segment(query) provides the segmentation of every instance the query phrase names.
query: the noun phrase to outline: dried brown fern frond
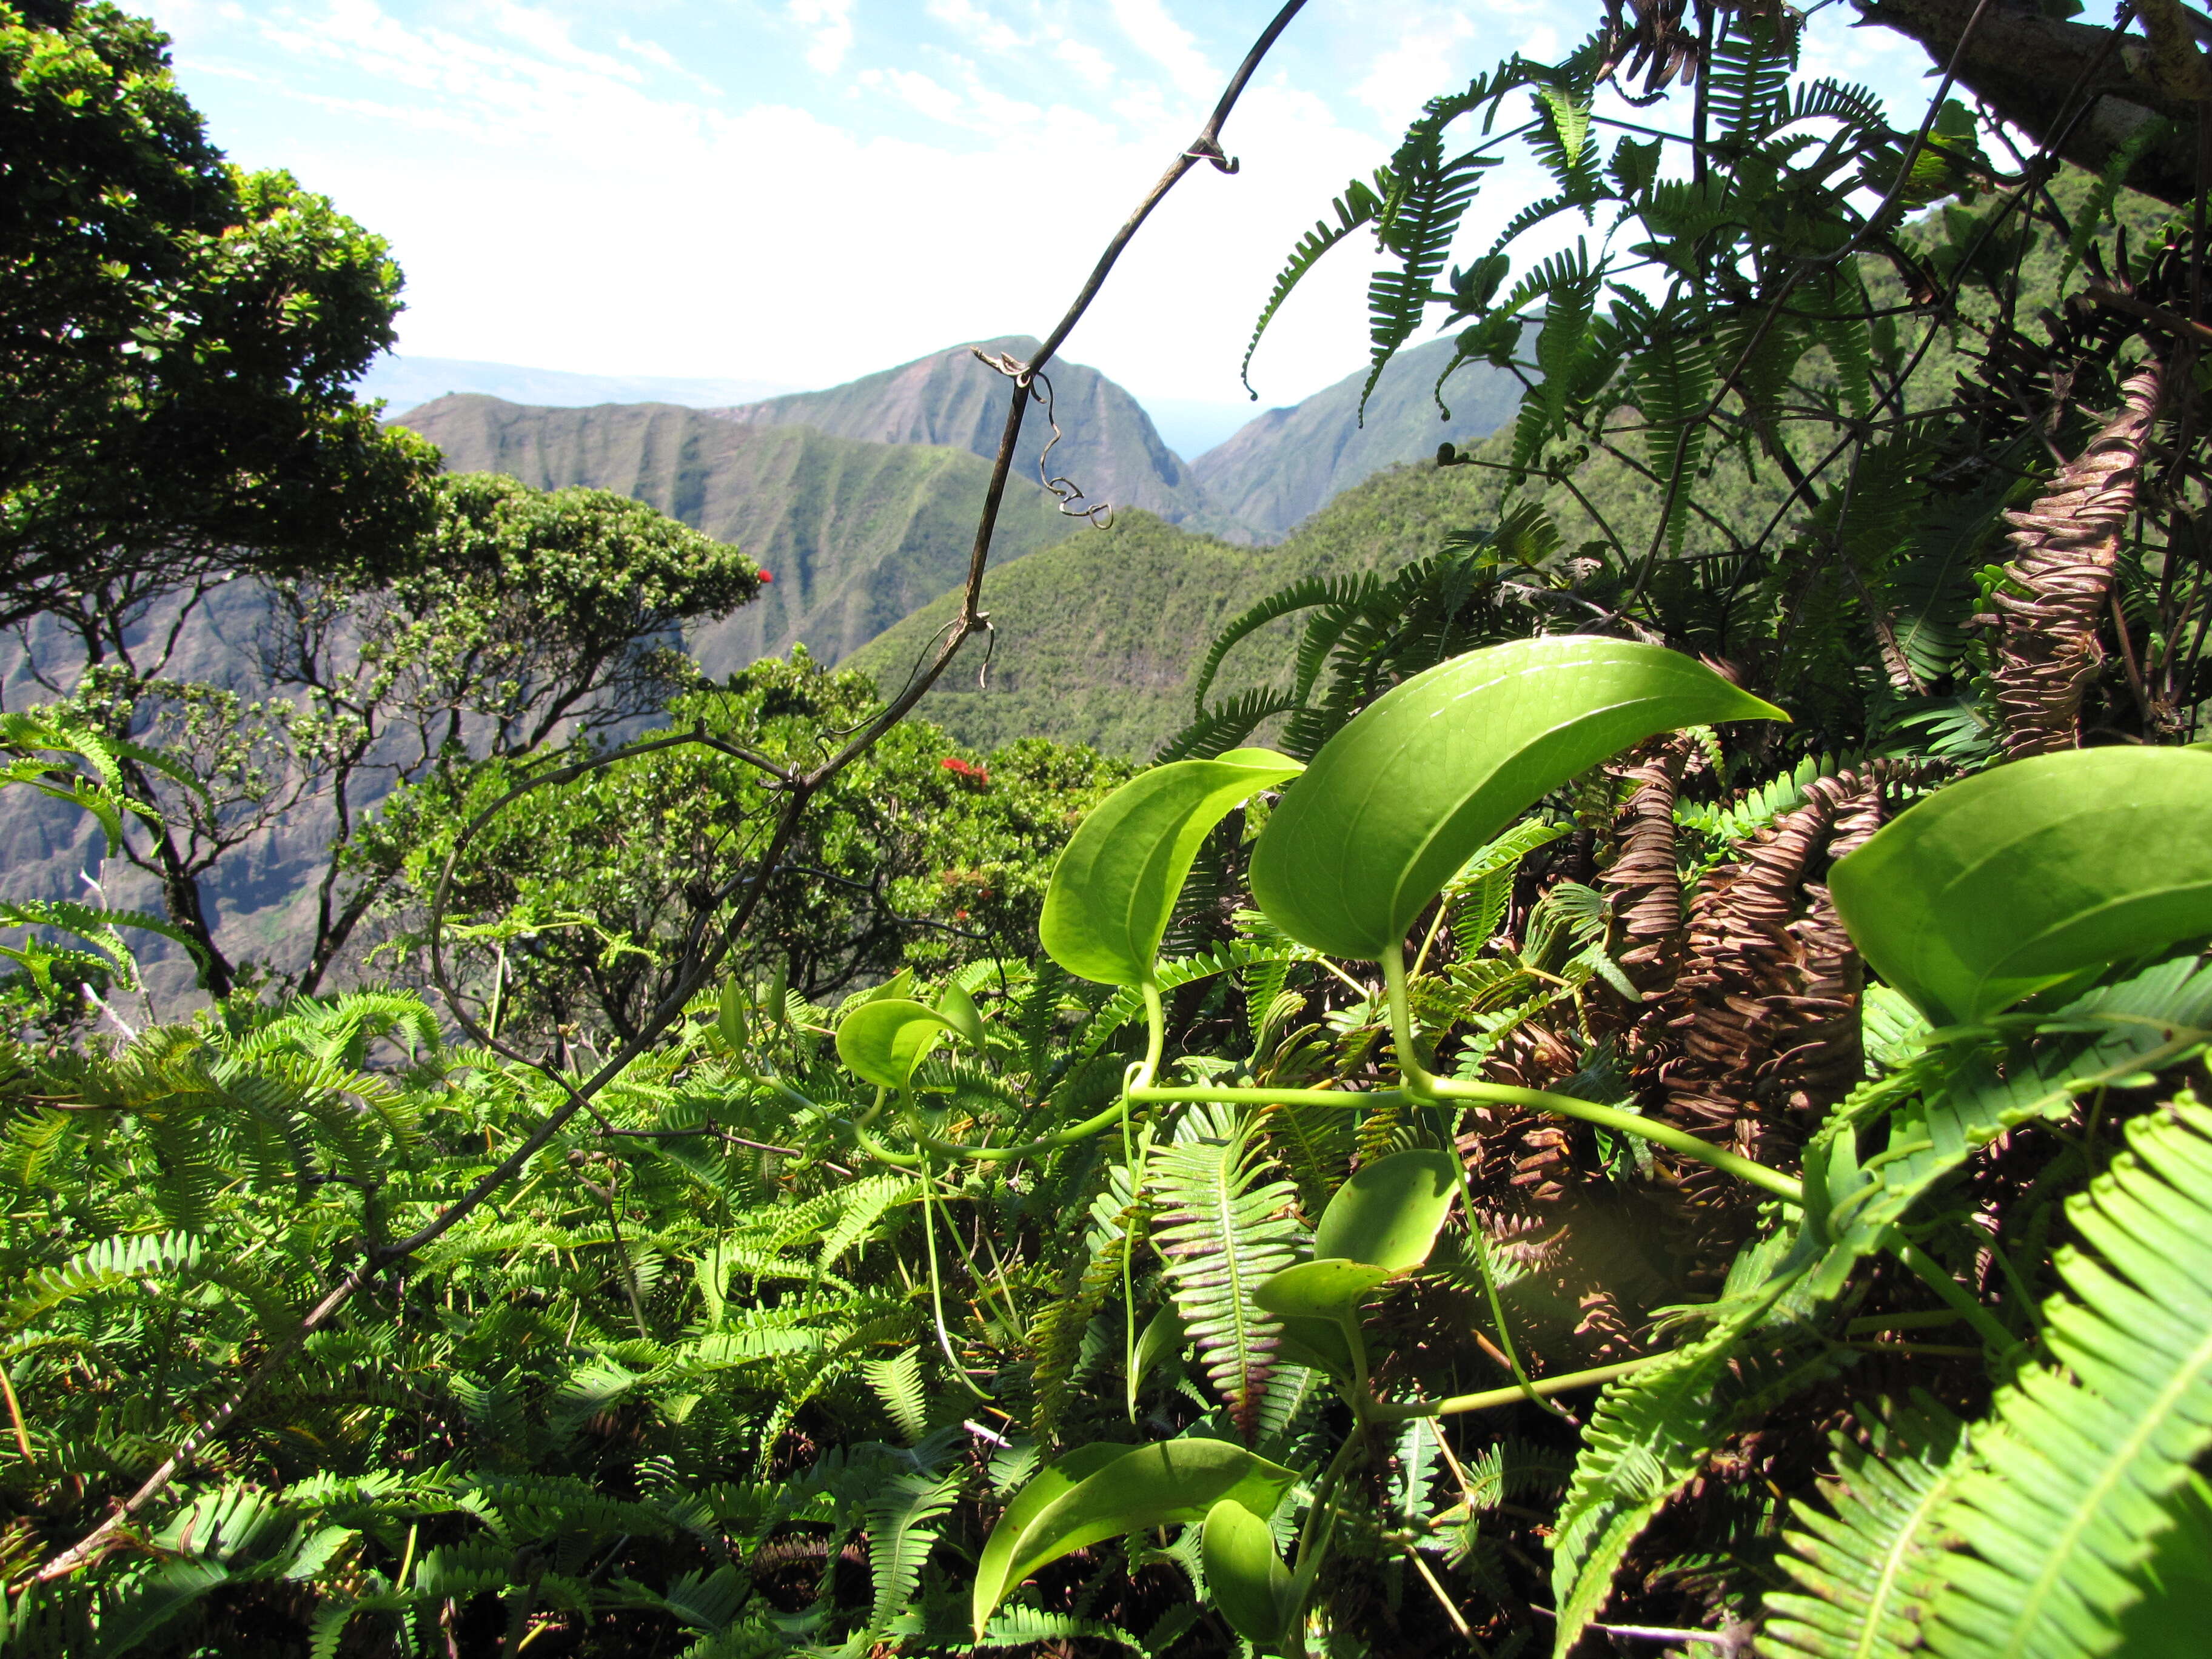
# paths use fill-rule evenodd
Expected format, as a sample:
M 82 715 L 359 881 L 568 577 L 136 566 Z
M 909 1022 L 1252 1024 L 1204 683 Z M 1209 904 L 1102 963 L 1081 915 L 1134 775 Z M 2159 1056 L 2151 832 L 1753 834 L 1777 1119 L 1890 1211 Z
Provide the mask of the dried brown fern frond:
M 2083 695 L 2104 659 L 2098 635 L 2105 617 L 2122 532 L 2136 506 L 2145 447 L 2160 410 L 2162 368 L 2153 359 L 2124 382 L 2123 410 L 2095 434 L 2081 455 L 2061 469 L 2051 489 L 2026 512 L 2008 514 L 2017 555 L 2004 573 L 2025 594 L 1998 591 L 1991 596 L 1995 611 L 1977 619 L 2000 629 L 1994 675 L 2008 754 L 2015 758 L 2075 748 Z
M 1818 780 L 1808 787 L 1806 803 L 1759 833 L 1735 860 L 1709 874 L 1691 903 L 1680 970 L 1662 1006 L 1643 1024 L 1639 1076 L 1657 1085 L 1662 1114 L 1694 1134 L 1763 1163 L 1787 1165 L 1811 1127 L 1863 1074 L 1858 1019 L 1863 969 L 1818 877 L 1829 862 L 1863 842 L 1890 815 L 1898 786 L 1917 781 L 1918 768 L 1882 762 Z M 1757 1200 L 1732 1180 L 1701 1166 L 1682 1169 L 1679 1182 L 1696 1218 L 1684 1248 L 1698 1257 L 1723 1260 Z
M 1619 959 L 1634 983 L 1648 993 L 1670 984 L 1678 965 L 1682 906 L 1674 812 L 1677 793 L 1692 747 L 1689 739 L 1677 733 L 1656 745 L 1654 752 L 1626 774 L 1632 792 L 1616 824 L 1617 858 L 1598 879 L 1601 885 L 1612 890 L 1625 942 Z

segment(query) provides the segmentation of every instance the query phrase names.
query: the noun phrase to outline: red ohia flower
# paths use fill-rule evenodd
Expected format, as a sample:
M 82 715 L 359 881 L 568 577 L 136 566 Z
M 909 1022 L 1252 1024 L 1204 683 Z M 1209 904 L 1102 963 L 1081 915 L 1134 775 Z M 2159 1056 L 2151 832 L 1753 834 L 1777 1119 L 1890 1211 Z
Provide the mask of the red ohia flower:
M 951 772 L 964 781 L 976 787 L 988 787 L 989 776 L 987 769 L 973 764 L 956 757 L 946 757 L 940 763 L 943 769 Z
M 757 580 L 763 584 L 771 584 L 774 579 L 771 572 L 766 569 L 757 569 Z

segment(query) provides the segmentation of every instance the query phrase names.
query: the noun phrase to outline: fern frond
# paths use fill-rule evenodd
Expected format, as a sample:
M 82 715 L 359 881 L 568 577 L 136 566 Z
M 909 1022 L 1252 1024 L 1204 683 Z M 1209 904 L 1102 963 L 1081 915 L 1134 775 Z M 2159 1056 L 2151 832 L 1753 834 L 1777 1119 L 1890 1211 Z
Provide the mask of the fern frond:
M 1962 1534 L 1967 1551 L 1954 1556 L 1929 1613 L 1929 1647 L 1943 1659 L 2095 1656 L 2117 1648 L 2119 1617 L 2151 1592 L 2137 1574 L 2167 1528 L 2193 1462 L 2212 1447 L 2212 1112 L 2185 1096 L 2166 1117 L 2141 1117 L 2128 1126 L 2129 1151 L 2101 1180 L 2067 1201 L 2068 1216 L 2087 1248 L 2061 1251 L 2057 1264 L 2068 1289 L 2046 1301 L 2043 1314 L 2052 1365 L 2031 1370 L 2000 1394 L 1978 1444 L 1982 1468 L 1966 1477 L 1945 1518 Z
M 1045 1612 L 1024 1607 L 1012 1606 L 1001 1608 L 993 1618 L 982 1638 L 975 1645 L 979 1649 L 1021 1648 L 1046 1652 L 1048 1644 L 1056 1644 L 1079 1638 L 1111 1643 L 1142 1655 L 1151 1651 L 1146 1644 L 1108 1622 L 1063 1613 Z
M 1265 720 L 1298 706 L 1291 694 L 1255 687 L 1238 694 L 1223 704 L 1201 714 L 1174 735 L 1153 757 L 1155 764 L 1194 758 L 1211 758 L 1245 743 Z
M 1519 866 L 1528 854 L 1568 833 L 1571 825 L 1531 819 L 1519 823 L 1476 852 L 1444 886 L 1443 897 L 1461 956 L 1471 956 L 1497 933 L 1508 908 Z
M 1861 84 L 1840 82 L 1827 76 L 1800 85 L 1794 94 L 1789 120 L 1793 124 L 1809 120 L 1836 119 L 1850 127 L 1870 131 L 1882 129 L 1888 125 L 1885 107 L 1874 90 Z
M 888 1361 L 862 1361 L 860 1369 L 864 1378 L 910 1446 L 922 1440 L 928 1432 L 927 1397 L 921 1380 L 921 1355 L 918 1348 L 908 1347 Z
M 1552 174 L 1565 202 L 1582 209 L 1589 220 L 1591 205 L 1604 194 L 1601 150 L 1591 139 L 1592 102 L 1586 89 L 1579 99 L 1573 87 L 1547 82 L 1535 86 L 1534 101 L 1537 121 L 1529 145 Z
M 1796 57 L 1792 30 L 1765 18 L 1740 13 L 1733 15 L 1714 48 L 1708 79 L 1707 100 L 1717 134 L 1724 142 L 1757 141 L 1793 116 L 1787 83 Z
M 1972 573 L 1988 561 L 1988 550 L 2002 528 L 2008 477 L 1993 486 L 1960 499 L 1939 498 L 1917 519 L 1900 550 L 1882 573 L 1894 612 L 1893 626 L 1899 647 L 1923 683 L 1933 683 L 1954 672 L 1968 647 L 1967 624 L 1978 597 Z M 1991 459 L 2002 467 L 2008 458 L 2001 453 Z
M 2051 1018 L 2058 1032 L 2007 1057 L 2001 1073 L 1988 1050 L 1971 1047 L 1922 1053 L 1895 1075 L 1854 1091 L 1817 1131 L 1804 1154 L 1808 1170 L 1831 1169 L 1834 1159 L 1847 1159 L 1857 1179 L 1831 1184 L 1836 1197 L 1826 1224 L 1832 1241 L 1817 1273 L 1825 1294 L 1832 1294 L 1855 1260 L 1881 1247 L 1885 1236 L 1932 1188 L 1999 1134 L 2033 1120 L 2063 1118 L 2082 1094 L 2176 1060 L 2212 1038 L 2212 968 L 2185 957 L 2158 965 L 2129 980 L 2086 994 Z M 1887 1145 L 1859 1170 L 1854 1143 L 1871 1109 L 1889 1110 Z
M 1273 1370 L 1280 1328 L 1252 1298 L 1258 1283 L 1292 1263 L 1298 1229 L 1290 1212 L 1296 1195 L 1287 1181 L 1263 1179 L 1265 1164 L 1253 1133 L 1255 1124 L 1228 1108 L 1201 1105 L 1188 1110 L 1177 1122 L 1174 1139 L 1154 1152 L 1147 1182 L 1158 1212 L 1153 1239 L 1164 1260 L 1174 1299 L 1208 1374 L 1249 1443 L 1257 1431 L 1262 1400 Z
M 1632 397 L 1644 417 L 1647 459 L 1663 491 L 1668 480 L 1680 480 L 1670 494 L 1670 514 L 1665 529 L 1670 552 L 1679 556 L 1689 520 L 1690 481 L 1704 460 L 1705 417 L 1717 374 L 1708 328 L 1700 327 L 1697 307 L 1675 304 L 1650 319 L 1641 351 L 1638 352 Z
M 824 1231 L 820 1258 L 821 1267 L 827 1271 L 849 1249 L 861 1243 L 886 1213 L 918 1194 L 918 1185 L 911 1177 L 888 1175 L 870 1176 L 839 1189 L 840 1212 L 835 1225 Z
M 1565 423 L 1570 398 L 1590 341 L 1592 317 L 1597 290 L 1585 243 L 1579 238 L 1573 255 L 1555 255 L 1547 265 L 1557 264 L 1557 279 L 1547 289 L 1547 307 L 1536 340 L 1535 358 L 1544 377 L 1533 393 L 1524 398 L 1517 422 L 1510 461 L 1517 480 L 1535 463 L 1545 444 Z
M 110 1237 L 96 1243 L 64 1264 L 32 1273 L 6 1310 L 6 1321 L 18 1328 L 62 1303 L 140 1279 L 171 1279 L 190 1273 L 197 1268 L 208 1243 L 203 1236 L 179 1231 L 161 1234 Z
M 1249 379 L 1249 366 L 1262 336 L 1292 290 L 1323 255 L 1359 228 L 1373 223 L 1394 185 L 1388 169 L 1377 169 L 1371 184 L 1356 179 L 1348 185 L 1345 194 L 1331 202 L 1336 223 L 1322 218 L 1299 240 L 1275 283 L 1259 317 L 1240 365 L 1240 380 L 1248 393 L 1257 399 Z
M 1206 713 L 1205 699 L 1227 654 L 1238 643 L 1272 621 L 1304 610 L 1356 605 L 1380 584 L 1372 572 L 1358 574 L 1304 578 L 1270 594 L 1230 622 L 1217 635 L 1194 681 L 1193 697 L 1194 713 L 1202 717 Z
M 1744 1335 L 1789 1287 L 1793 1279 L 1778 1277 L 1734 1301 L 1707 1334 L 1607 1388 L 1589 1424 L 1553 1540 L 1553 1584 L 1558 1611 L 1554 1652 L 1566 1656 L 1600 1613 L 1630 1546 L 1659 1510 L 1692 1476 L 1726 1431 L 1732 1403 L 1721 1398 L 1720 1386 L 1743 1346 Z
M 1365 406 L 1389 362 L 1418 329 L 1433 296 L 1464 213 L 1474 199 L 1484 173 L 1500 163 L 1498 156 L 1472 151 L 1446 161 L 1443 155 L 1440 127 L 1419 123 L 1391 162 L 1394 187 L 1377 222 L 1377 235 L 1383 250 L 1400 262 L 1374 272 L 1368 287 L 1371 364 L 1358 407 L 1363 424 Z
M 1042 1440 L 1055 1431 L 1080 1358 L 1084 1336 L 1092 1320 L 1121 1282 L 1128 1253 L 1134 1249 L 1146 1218 L 1145 1206 L 1127 1168 L 1115 1164 L 1103 1171 L 1103 1188 L 1091 1200 L 1079 1251 L 1071 1251 L 1058 1294 L 1044 1302 L 1029 1336 L 1034 1355 L 1032 1431 Z
M 1802 1531 L 1784 1534 L 1793 1552 L 1778 1561 L 1805 1593 L 1769 1592 L 1760 1645 L 1778 1659 L 1903 1659 L 1921 1644 L 1921 1622 L 1948 1536 L 1938 1519 L 1971 1464 L 1964 1424 L 1930 1399 L 1899 1413 L 1893 1422 L 1877 1426 L 1871 1446 L 1863 1451 L 1839 1434 L 1832 1516 L 1799 1502 L 1792 1506 Z
M 0 902 L 0 928 L 44 927 L 64 932 L 93 946 L 104 957 L 125 989 L 136 989 L 138 985 L 137 959 L 117 929 L 125 927 L 157 934 L 183 947 L 204 966 L 204 951 L 198 943 L 167 921 L 141 911 L 109 909 L 64 900 L 22 899 Z
M 964 1471 L 958 1467 L 935 1480 L 917 1474 L 895 1476 L 884 1494 L 868 1505 L 869 1550 L 874 1597 L 866 1632 L 871 1640 L 889 1628 L 911 1600 L 924 1563 L 939 1534 L 930 1523 L 945 1513 L 957 1498 Z M 868 1643 L 861 1643 L 859 1650 L 866 1652 Z
M 1267 963 L 1313 961 L 1317 954 L 1304 946 L 1233 939 L 1199 956 L 1179 958 L 1159 964 L 1156 978 L 1163 994 L 1201 979 L 1247 969 Z M 1101 1005 L 1077 1044 L 1076 1052 L 1085 1056 L 1097 1054 L 1118 1030 L 1139 1017 L 1144 1006 L 1139 992 L 1123 988 Z
M 1261 1122 L 1269 1148 L 1295 1180 L 1302 1208 L 1308 1216 L 1317 1216 L 1348 1174 L 1354 1149 L 1353 1114 L 1341 1108 L 1301 1104 L 1275 1104 L 1266 1109 Z

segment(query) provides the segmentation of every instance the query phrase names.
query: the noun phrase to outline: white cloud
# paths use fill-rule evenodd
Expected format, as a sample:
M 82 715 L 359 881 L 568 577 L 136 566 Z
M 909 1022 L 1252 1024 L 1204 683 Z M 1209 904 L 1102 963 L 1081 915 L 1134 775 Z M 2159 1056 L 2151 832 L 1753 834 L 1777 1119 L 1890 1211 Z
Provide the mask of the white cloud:
M 997 52 L 1011 52 L 1028 46 L 1031 41 L 1006 21 L 970 0 L 928 0 L 927 15 L 955 29 L 982 50 Z
M 859 38 L 840 51 L 874 60 L 826 87 L 801 76 L 814 108 L 690 94 L 619 29 L 514 27 L 516 15 L 394 0 L 274 0 L 240 24 L 186 43 L 187 90 L 222 89 L 216 134 L 249 164 L 283 163 L 391 242 L 409 278 L 402 343 L 408 352 L 605 373 L 731 375 L 824 386 L 967 339 L 1050 329 L 1114 228 L 1190 136 L 1194 102 L 1212 100 L 1212 75 L 1194 98 L 1159 72 L 1117 75 L 1098 53 L 1110 109 L 1075 71 L 1010 81 L 980 46 L 974 62 L 909 37 L 879 54 L 864 9 L 837 8 Z M 1249 90 L 1225 135 L 1244 167 L 1237 178 L 1195 169 L 1152 218 L 1068 349 L 1146 396 L 1219 402 L 1240 397 L 1236 364 L 1280 260 L 1349 174 L 1368 173 L 1388 150 L 1313 93 L 1266 81 Z M 1290 402 L 1352 370 L 1364 359 L 1365 248 L 1351 246 L 1317 272 L 1272 330 L 1255 370 L 1268 402 Z M 1073 23 L 1000 3 L 988 10 L 1034 29 L 1031 64 L 1073 63 Z M 657 18 L 653 34 L 681 64 L 729 74 Z M 1180 30 L 1147 43 L 1153 56 L 1187 49 L 1194 75 L 1204 57 Z M 241 123 L 260 143 L 237 146 Z
M 1115 78 L 1115 66 L 1103 52 L 1088 42 L 1065 38 L 1056 42 L 1054 48 L 1054 55 L 1072 68 L 1081 80 L 1092 88 L 1103 88 Z
M 1474 36 L 1474 25 L 1463 13 L 1454 11 L 1431 15 L 1408 27 L 1382 33 L 1394 42 L 1373 59 L 1363 77 L 1352 87 L 1352 94 L 1387 125 L 1401 126 L 1418 114 L 1424 101 L 1444 89 L 1455 76 L 1453 66 L 1460 46 Z
M 664 47 L 654 42 L 638 40 L 625 33 L 617 37 L 617 45 L 623 50 L 658 68 L 672 71 L 679 70 L 680 66 L 673 55 Z
M 963 96 L 921 71 L 871 68 L 860 71 L 855 80 L 865 88 L 885 90 L 918 112 L 931 118 L 957 125 L 968 125 L 968 113 Z
M 1193 35 L 1173 20 L 1162 0 L 1109 0 L 1113 17 L 1125 35 L 1167 71 L 1179 93 L 1188 99 L 1203 99 L 1210 105 L 1224 76 L 1209 64 Z
M 505 0 L 489 9 L 501 31 L 514 40 L 554 61 L 596 75 L 609 76 L 633 82 L 642 79 L 641 71 L 616 58 L 587 50 L 573 40 L 569 21 L 532 8 Z
M 851 16 L 853 0 L 789 0 L 788 12 L 794 23 L 811 31 L 811 40 L 805 57 L 810 67 L 824 75 L 834 74 L 840 69 L 853 44 L 854 32 Z

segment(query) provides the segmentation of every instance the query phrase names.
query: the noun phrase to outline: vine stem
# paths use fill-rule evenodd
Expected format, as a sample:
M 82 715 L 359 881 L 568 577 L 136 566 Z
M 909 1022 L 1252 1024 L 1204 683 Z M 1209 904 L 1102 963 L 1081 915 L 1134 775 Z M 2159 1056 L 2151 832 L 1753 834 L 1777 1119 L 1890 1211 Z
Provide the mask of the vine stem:
M 1140 986 L 1147 1026 L 1147 1048 L 1145 1058 L 1133 1073 L 1126 1075 L 1123 1097 L 1118 1106 L 1123 1150 L 1123 1166 L 1131 1176 L 1129 1225 L 1121 1243 L 1121 1274 L 1125 1316 L 1124 1376 L 1128 1419 L 1133 1425 L 1138 1420 L 1138 1389 L 1136 1307 L 1133 1288 L 1133 1268 L 1138 1218 L 1143 1197 L 1143 1172 L 1139 1169 L 1132 1133 L 1129 1108 L 1137 1084 L 1150 1085 L 1164 1054 L 1165 1040 L 1164 1006 L 1156 980 L 1148 976 Z
M 1407 1090 L 1364 1091 L 1275 1088 L 1241 1088 L 1227 1085 L 1199 1085 L 1185 1087 L 1131 1088 L 1128 1098 L 1138 1103 L 1184 1103 L 1206 1102 L 1231 1103 L 1310 1105 L 1350 1109 L 1377 1107 L 1414 1098 Z
M 1886 1230 L 1884 1243 L 1899 1260 L 1942 1299 L 1951 1310 L 1971 1325 L 2000 1356 L 2020 1344 L 2020 1339 L 2004 1327 L 1990 1310 L 1971 1296 L 1944 1268 L 1893 1227 Z
M 953 1348 L 944 1312 L 939 1261 L 934 1238 L 933 1182 L 926 1158 L 920 1159 L 926 1254 L 927 1257 L 933 1320 L 939 1345 L 955 1373 L 975 1396 L 988 1401 L 993 1398 L 975 1384 Z
M 1506 1318 L 1493 1264 L 1489 1237 L 1476 1212 L 1473 1184 L 1463 1159 L 1456 1155 L 1460 1109 L 1439 1108 L 1444 1146 L 1452 1152 L 1451 1161 L 1456 1176 L 1467 1237 L 1474 1251 L 1502 1355 L 1515 1382 L 1532 1402 L 1560 1417 L 1566 1414 L 1564 1408 L 1547 1403 L 1534 1391 Z M 1443 1447 L 1447 1458 L 1450 1456 L 1449 1447 Z
M 1486 1083 L 1431 1079 L 1434 1091 L 1443 1098 L 1523 1105 L 1589 1122 L 1613 1132 L 1634 1135 L 1723 1170 L 1795 1205 L 1802 1205 L 1802 1183 L 1788 1176 L 1636 1113 L 1547 1091 Z
M 1615 1133 L 1633 1135 L 1709 1164 L 1796 1205 L 1802 1204 L 1802 1183 L 1780 1172 L 1705 1142 L 1681 1130 L 1627 1110 L 1548 1091 L 1485 1082 L 1437 1078 L 1419 1060 L 1413 1039 L 1401 944 L 1395 941 L 1384 951 L 1382 958 L 1394 1037 L 1406 1091 L 1422 1098 L 1522 1105 L 1591 1123 Z
M 1525 1389 L 1519 1385 L 1440 1399 L 1397 1402 L 1376 1401 L 1368 1407 L 1368 1415 L 1375 1423 L 1400 1422 L 1416 1418 L 1431 1418 L 1489 1410 L 1525 1401 L 1530 1393 L 1543 1397 L 1604 1384 L 1669 1357 L 1670 1350 L 1604 1367 L 1531 1380 Z
M 23 1461 L 27 1465 L 34 1464 L 35 1459 L 19 1401 L 5 1363 L 0 1361 L 0 1398 L 4 1398 L 15 1441 Z
M 1285 1650 L 1302 1656 L 1307 1652 L 1303 1629 L 1305 1606 L 1334 1534 L 1335 1492 L 1357 1457 L 1366 1449 L 1370 1414 L 1355 1400 L 1355 1423 L 1323 1474 L 1302 1527 L 1291 1578 L 1291 1589 L 1284 1630 Z

